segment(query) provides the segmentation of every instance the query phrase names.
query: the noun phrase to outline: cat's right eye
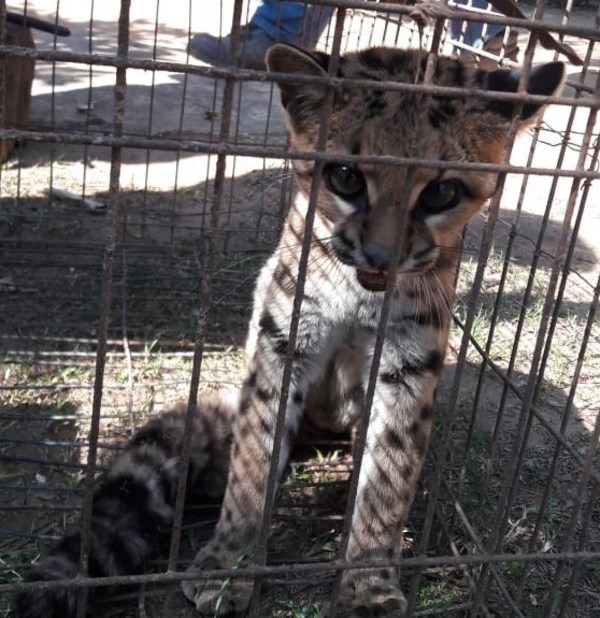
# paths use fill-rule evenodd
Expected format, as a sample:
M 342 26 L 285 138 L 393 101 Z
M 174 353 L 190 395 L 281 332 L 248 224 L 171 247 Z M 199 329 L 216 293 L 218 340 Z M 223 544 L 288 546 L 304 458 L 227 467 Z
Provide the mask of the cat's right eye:
M 346 200 L 353 200 L 360 196 L 366 189 L 366 181 L 363 174 L 357 169 L 345 164 L 331 163 L 327 163 L 323 169 L 323 176 L 326 187 L 333 193 Z
M 431 182 L 424 188 L 420 195 L 417 208 L 425 214 L 431 215 L 440 213 L 455 207 L 461 200 L 467 191 L 464 185 L 460 180 L 454 179 L 445 179 Z

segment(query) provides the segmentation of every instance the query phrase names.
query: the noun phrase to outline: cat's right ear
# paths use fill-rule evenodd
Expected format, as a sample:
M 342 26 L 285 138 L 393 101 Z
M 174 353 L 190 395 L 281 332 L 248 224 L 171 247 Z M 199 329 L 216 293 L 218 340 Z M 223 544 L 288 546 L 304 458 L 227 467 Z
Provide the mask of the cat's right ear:
M 559 96 L 562 91 L 566 77 L 566 68 L 563 62 L 551 62 L 539 66 L 533 67 L 530 74 L 526 89 L 529 94 L 548 96 Z M 486 74 L 487 88 L 492 91 L 517 93 L 522 71 L 517 69 L 509 70 L 499 69 Z M 524 127 L 536 120 L 538 113 L 543 107 L 543 103 L 527 103 L 523 105 L 520 112 L 520 118 Z M 518 107 L 513 101 L 495 101 L 489 104 L 493 110 L 511 120 Z
M 316 76 L 321 77 L 327 75 L 329 56 L 320 52 L 308 52 L 302 49 L 286 44 L 278 43 L 268 49 L 265 60 L 268 71 L 275 73 L 295 74 L 312 77 Z M 319 110 L 326 96 L 327 88 L 324 84 L 283 80 L 275 78 L 281 93 L 282 104 L 290 116 L 290 120 L 297 122 L 304 120 L 306 116 L 310 116 Z

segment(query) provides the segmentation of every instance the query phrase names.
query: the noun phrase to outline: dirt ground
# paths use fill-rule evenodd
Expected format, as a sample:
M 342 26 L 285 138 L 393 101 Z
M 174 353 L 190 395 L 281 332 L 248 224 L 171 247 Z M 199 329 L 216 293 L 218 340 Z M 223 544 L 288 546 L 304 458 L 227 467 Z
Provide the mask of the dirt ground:
M 433 454 L 416 500 L 406 537 L 406 555 L 415 554 L 447 415 L 456 414 L 448 434 L 453 447 L 447 455 L 430 555 L 474 552 L 484 546 L 512 456 L 536 346 L 547 345 L 535 388 L 534 406 L 539 416 L 528 433 L 502 551 L 511 553 L 560 551 L 570 537 L 573 507 L 581 498 L 581 464 L 576 462 L 594 454 L 600 368 L 600 328 L 592 310 L 600 267 L 598 241 L 600 182 L 575 186 L 569 177 L 553 183 L 550 175 L 508 175 L 491 252 L 485 270 L 465 364 L 457 366 L 463 331 L 455 329 L 437 409 Z M 107 203 L 111 153 L 107 147 L 24 144 L 0 172 L 0 231 L 3 241 L 0 280 L 0 347 L 5 388 L 0 393 L 0 469 L 2 516 L 0 547 L 1 582 L 18 581 L 23 568 L 38 560 L 47 543 L 60 536 L 76 514 L 92 397 L 103 242 L 109 227 L 104 210 L 87 210 L 80 204 L 49 198 L 50 187 L 77 193 Z M 200 267 L 214 185 L 215 156 L 171 151 L 124 149 L 121 173 L 121 234 L 117 259 L 103 402 L 102 461 L 148 417 L 175 400 L 187 397 L 202 275 Z M 202 377 L 203 390 L 239 384 L 243 363 L 242 348 L 254 277 L 276 235 L 292 191 L 290 171 L 283 160 L 258 157 L 229 157 L 224 190 L 221 243 Z M 348 467 L 348 442 L 332 442 L 327 455 L 320 446 L 293 465 L 278 504 L 272 542 L 272 561 L 331 559 L 339 545 L 340 517 L 330 506 L 342 502 Z M 216 140 L 221 122 L 222 83 L 199 75 L 129 70 L 125 122 L 126 135 Z M 33 89 L 31 129 L 107 133 L 112 127 L 114 70 L 107 67 L 38 62 Z M 131 56 L 198 65 L 185 54 L 190 32 L 228 30 L 233 1 L 192 3 L 173 0 L 166 4 L 132 3 Z M 512 163 L 526 165 L 533 140 L 537 140 L 532 166 L 588 169 L 592 164 L 592 146 L 582 154 L 586 131 L 597 138 L 599 123 L 590 124 L 588 108 L 579 108 L 568 131 L 570 108 L 554 106 L 547 110 L 540 133 L 522 137 L 513 149 Z M 285 144 L 285 128 L 276 93 L 267 83 L 245 82 L 235 93 L 232 141 L 260 146 Z M 59 22 L 71 28 L 72 37 L 56 40 L 57 49 L 104 54 L 116 52 L 118 1 L 95 2 L 90 40 L 90 3 L 60 0 Z M 498 566 L 488 604 L 492 615 L 509 616 L 498 581 L 510 587 L 523 580 L 522 615 L 537 617 L 551 595 L 556 563 L 542 562 L 523 572 L 519 563 Z M 463 616 L 474 569 L 426 569 L 416 601 L 422 615 Z M 289 590 L 281 580 L 269 583 L 263 606 L 264 616 L 315 617 L 328 591 L 313 580 L 298 579 Z M 486 215 L 469 227 L 454 310 L 458 320 L 465 321 Z M 598 616 L 599 564 L 585 562 L 567 614 L 573 618 Z M 592 486 L 584 488 L 583 508 L 569 547 L 600 550 L 599 518 Z M 362 45 L 366 40 L 395 42 L 393 29 L 357 13 L 347 25 L 347 47 Z M 109 616 L 151 616 L 160 606 L 154 597 L 130 593 L 127 603 L 110 601 L 100 614 Z M 550 336 L 544 322 L 547 291 L 557 278 L 556 319 Z M 28 11 L 54 21 L 54 2 L 27 0 Z M 593 48 L 585 83 L 597 87 L 600 50 Z M 590 27 L 597 9 L 581 7 L 574 10 L 574 24 Z M 188 559 L 199 542 L 190 523 L 183 560 Z M 52 36 L 35 33 L 37 48 L 53 48 Z M 452 507 L 456 500 L 475 529 L 474 536 Z M 587 43 L 572 37 L 566 39 L 583 57 Z M 193 615 L 180 598 L 173 615 Z M 576 362 L 585 336 L 590 340 L 580 367 Z M 576 82 L 582 69 L 569 65 L 569 81 Z M 559 22 L 560 11 L 549 7 L 547 18 Z M 592 522 L 587 536 L 580 534 L 585 516 Z M 0 616 L 12 616 L 5 600 L 1 600 Z M 551 59 L 552 53 L 538 49 L 536 60 Z M 150 567 L 164 568 L 164 556 L 159 555 Z M 559 163 L 560 147 L 566 138 L 569 146 Z M 568 446 L 556 451 L 557 433 Z M 567 267 L 563 256 L 572 241 Z M 564 223 L 572 204 L 575 216 Z

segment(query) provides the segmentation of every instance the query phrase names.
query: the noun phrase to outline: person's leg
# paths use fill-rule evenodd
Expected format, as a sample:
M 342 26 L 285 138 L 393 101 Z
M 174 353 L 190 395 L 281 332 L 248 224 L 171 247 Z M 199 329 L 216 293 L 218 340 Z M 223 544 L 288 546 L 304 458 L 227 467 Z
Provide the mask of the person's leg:
M 283 42 L 295 43 L 301 33 L 306 5 L 299 2 L 278 2 L 275 0 L 264 0 L 258 8 L 251 19 L 250 24 L 264 31 L 272 40 Z
M 508 39 L 504 42 L 506 28 L 498 24 L 485 24 L 481 22 L 472 22 L 453 20 L 450 25 L 452 39 L 501 57 L 515 60 L 518 53 L 518 34 L 514 29 L 510 31 Z M 496 61 L 488 58 L 475 56 L 468 50 L 455 48 L 455 52 L 464 57 L 472 57 L 479 67 L 485 70 L 493 70 L 499 65 Z M 489 5 L 487 0 L 456 0 L 460 4 L 468 5 L 483 10 L 488 9 Z
M 483 46 L 485 24 L 482 22 L 476 22 L 451 20 L 451 32 L 453 40 L 460 40 L 461 34 L 463 35 L 462 42 L 473 47 L 478 48 Z M 462 4 L 483 10 L 487 9 L 489 5 L 487 0 L 456 0 L 458 4 Z M 503 25 L 488 24 L 485 34 L 485 38 L 493 36 L 499 32 L 505 30 Z
M 275 42 L 285 42 L 309 48 L 314 47 L 327 25 L 332 13 L 333 8 L 315 6 L 301 2 L 289 2 L 273 0 L 263 0 L 256 10 L 248 25 L 241 30 L 236 63 L 243 68 L 265 69 L 264 59 L 267 49 Z M 230 35 L 223 37 L 216 37 L 202 32 L 192 38 L 188 47 L 189 53 L 196 58 L 216 66 L 227 66 L 235 64 L 230 56 Z
M 277 0 L 264 0 L 258 8 L 251 19 L 251 25 L 261 29 L 274 41 L 285 42 L 298 45 L 303 43 L 310 48 L 314 47 L 329 22 L 333 9 L 329 7 L 323 7 L 306 4 L 302 2 L 277 2 Z

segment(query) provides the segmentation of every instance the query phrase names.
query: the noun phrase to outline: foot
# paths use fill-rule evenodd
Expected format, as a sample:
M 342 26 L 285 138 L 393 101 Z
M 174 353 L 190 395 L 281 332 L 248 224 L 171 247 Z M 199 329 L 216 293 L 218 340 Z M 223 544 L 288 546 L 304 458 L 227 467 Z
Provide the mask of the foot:
M 253 580 L 236 577 L 226 577 L 221 580 L 186 580 L 181 582 L 181 588 L 186 598 L 193 603 L 197 611 L 202 615 L 215 616 L 226 616 L 232 613 L 239 613 L 245 611 L 249 606 L 253 591 Z M 239 566 L 244 558 L 227 555 L 219 546 L 212 547 L 210 543 L 200 551 L 187 571 L 192 573 L 204 570 L 229 569 Z
M 405 598 L 398 587 L 396 571 L 392 568 L 372 570 L 367 573 L 360 571 L 348 572 L 344 577 L 339 598 L 335 604 L 335 611 L 330 610 L 329 615 L 333 615 L 337 618 L 399 618 L 404 615 L 407 605 Z
M 239 67 L 258 70 L 265 70 L 265 56 L 268 48 L 275 43 L 262 29 L 248 24 L 240 29 L 236 62 L 231 57 L 231 34 L 224 37 L 216 37 L 206 33 L 197 34 L 189 41 L 188 51 L 193 57 L 214 66 L 223 67 L 237 64 Z

